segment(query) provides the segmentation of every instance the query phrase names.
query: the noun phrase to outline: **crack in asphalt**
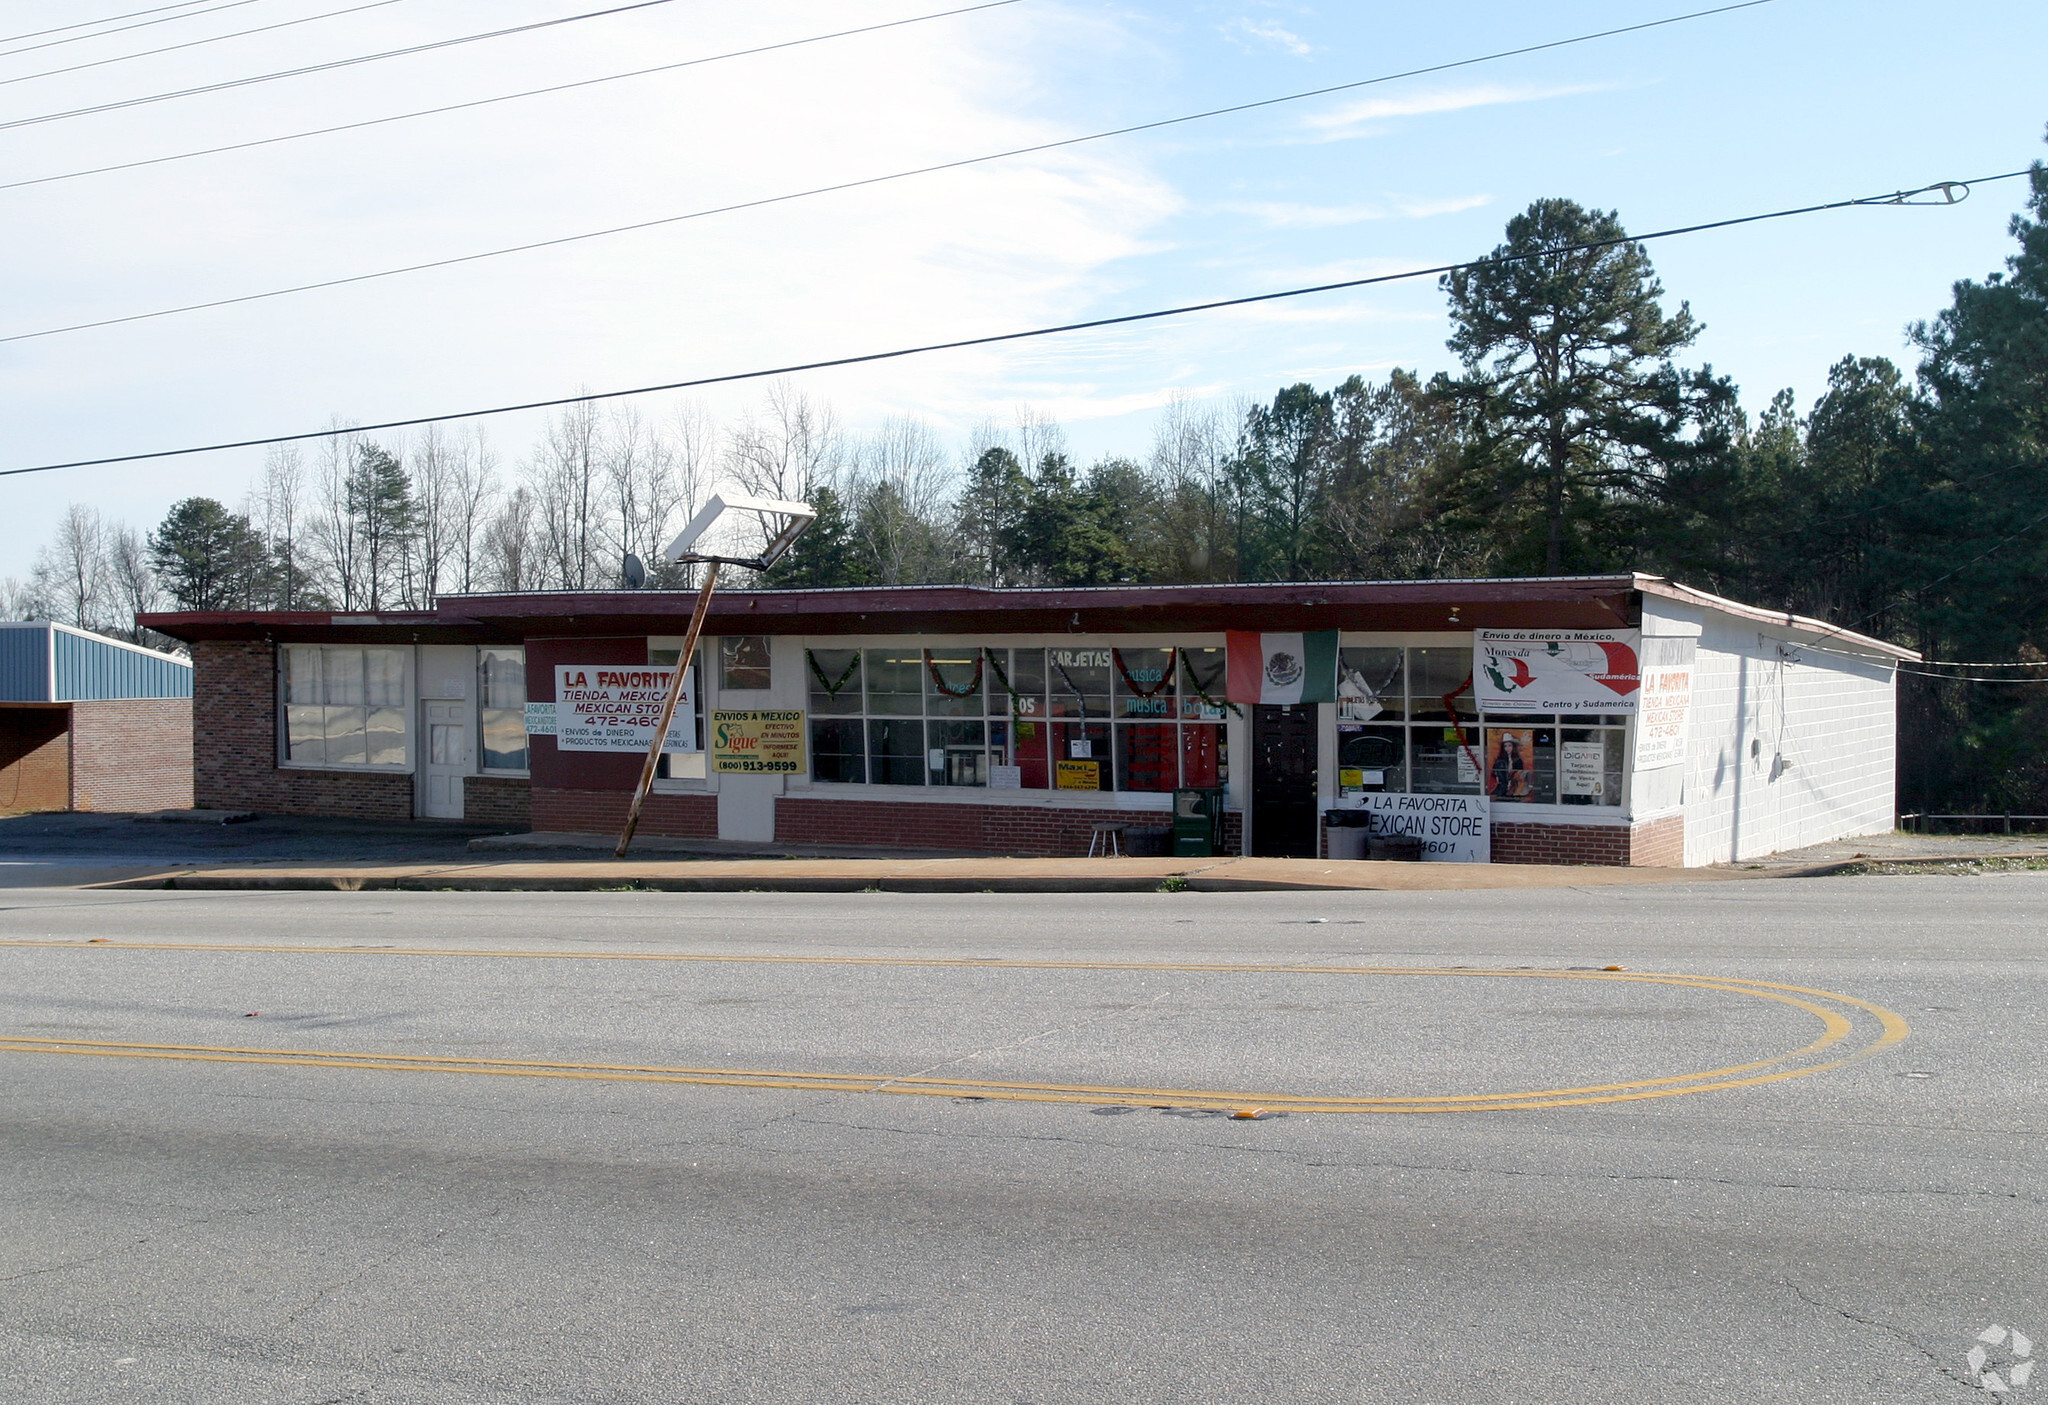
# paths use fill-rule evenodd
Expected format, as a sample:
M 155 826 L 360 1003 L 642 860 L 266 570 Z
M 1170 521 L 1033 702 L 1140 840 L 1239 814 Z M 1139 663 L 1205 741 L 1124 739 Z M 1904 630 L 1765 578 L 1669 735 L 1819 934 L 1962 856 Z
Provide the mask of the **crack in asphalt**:
M 1803 1302 L 1817 1309 L 1835 1314 L 1849 1321 L 1883 1333 L 1908 1346 L 1926 1359 L 1928 1364 L 1939 1376 L 1968 1390 L 1974 1395 L 1979 1394 L 1978 1387 L 1965 1375 L 1943 1363 L 1943 1358 L 1907 1333 L 1886 1323 L 1860 1315 L 1836 1304 L 1823 1301 L 1809 1294 L 1796 1283 L 1788 1280 L 1786 1286 Z
M 109 1258 L 132 1253 L 150 1241 L 147 1235 L 129 1244 L 110 1247 L 92 1255 L 26 1270 L 0 1277 L 0 1283 L 11 1283 L 47 1274 L 72 1270 Z

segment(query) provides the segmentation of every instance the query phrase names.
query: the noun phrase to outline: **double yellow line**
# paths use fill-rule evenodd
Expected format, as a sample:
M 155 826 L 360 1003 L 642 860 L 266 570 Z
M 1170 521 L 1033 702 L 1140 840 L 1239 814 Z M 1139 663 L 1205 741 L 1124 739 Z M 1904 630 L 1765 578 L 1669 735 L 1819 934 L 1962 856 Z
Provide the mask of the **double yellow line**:
M 1492 1111 L 1618 1103 L 1753 1086 L 1812 1076 L 1888 1048 L 1909 1037 L 1910 1027 L 1898 1014 L 1853 996 L 1779 983 L 1674 974 L 1452 967 L 1373 967 L 1191 962 L 1172 963 L 734 955 L 144 942 L 92 943 L 0 939 L 0 945 L 102 951 L 165 950 L 373 956 L 662 961 L 724 963 L 1206 973 L 1616 981 L 1716 991 L 1783 1003 L 1817 1018 L 1820 1035 L 1798 1049 L 1730 1067 L 1638 1081 L 1486 1094 L 1353 1096 L 1059 1083 L 1028 1083 L 964 1078 L 586 1063 L 0 1036 L 0 1052 L 400 1072 L 759 1088 L 847 1094 L 879 1094 L 1242 1112 L 1252 1108 L 1301 1113 L 1410 1113 Z

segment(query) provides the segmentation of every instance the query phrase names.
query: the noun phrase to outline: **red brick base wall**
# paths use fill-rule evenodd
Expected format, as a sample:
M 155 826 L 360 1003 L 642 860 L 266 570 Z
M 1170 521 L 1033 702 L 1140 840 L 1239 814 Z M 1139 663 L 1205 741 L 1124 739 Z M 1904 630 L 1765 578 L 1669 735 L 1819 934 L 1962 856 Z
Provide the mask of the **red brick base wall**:
M 66 810 L 70 804 L 70 740 L 68 708 L 60 706 L 25 708 L 0 708 L 0 814 Z
M 1683 866 L 1683 815 L 1676 815 L 1634 826 L 1521 823 L 1495 821 L 1491 827 L 1491 857 L 1494 862 L 1507 863 L 1619 866 Z
M 526 827 L 531 822 L 531 787 L 527 779 L 496 776 L 469 776 L 463 780 L 463 817 L 466 822 Z
M 1086 855 L 1094 825 L 1119 824 L 1132 831 L 1169 828 L 1172 816 L 1160 811 L 1119 810 L 829 799 L 784 795 L 776 801 L 776 838 L 784 842 L 937 849 L 1019 856 Z
M 535 786 L 531 790 L 531 826 L 538 831 L 603 834 L 617 834 L 623 826 L 632 796 L 628 791 L 587 791 Z M 653 794 L 647 797 L 636 834 L 678 838 L 715 838 L 717 834 L 717 801 L 714 794 Z
M 72 703 L 71 806 L 82 811 L 141 812 L 192 807 L 194 790 L 191 699 L 92 700 Z

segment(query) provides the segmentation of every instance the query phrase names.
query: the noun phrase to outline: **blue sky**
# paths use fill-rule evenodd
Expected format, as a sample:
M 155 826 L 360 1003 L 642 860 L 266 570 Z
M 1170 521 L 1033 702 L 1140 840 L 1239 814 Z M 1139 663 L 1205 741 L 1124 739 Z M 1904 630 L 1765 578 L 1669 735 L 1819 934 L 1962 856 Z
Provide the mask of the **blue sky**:
M 415 415 L 825 357 L 1435 264 L 1487 252 L 1512 213 L 1547 195 L 1612 209 L 1638 231 L 2021 168 L 2041 154 L 2048 5 L 1774 2 L 1731 14 L 1050 154 L 444 270 L 148 322 L 0 344 L 0 467 Z M 443 117 L 1 193 L 2 335 L 550 237 L 1554 40 L 1698 7 L 1607 3 L 1412 5 L 1023 0 L 999 9 Z M 1175 322 L 818 374 L 802 382 L 853 433 L 912 415 L 953 443 L 1024 408 L 1059 420 L 1081 456 L 1146 450 L 1156 409 L 1176 393 L 1227 404 L 1293 383 L 1449 365 L 1441 298 L 1429 280 Z M 1661 242 L 1651 252 L 1666 287 L 1707 325 L 1692 357 L 1734 377 L 1752 408 L 1786 385 L 1809 403 L 1832 362 L 1849 353 L 1910 359 L 1903 326 L 1944 306 L 1951 281 L 2000 267 L 2022 183 L 2006 181 L 1951 209 L 1858 209 Z M 679 0 L 628 15 L 231 92 L 14 129 L 0 167 L 4 182 L 490 95 L 944 9 L 943 0 L 799 0 L 743 6 Z M 214 15 L 0 58 L 0 122 L 597 8 L 570 0 L 413 0 L 77 74 L 9 81 L 42 70 L 342 8 L 347 0 L 259 0 Z M 189 493 L 240 500 L 262 455 L 243 451 L 168 463 L 4 479 L 0 574 L 23 574 L 69 500 L 144 527 Z M 136 8 L 110 0 L 7 6 L 9 35 Z M 540 428 L 528 415 L 488 425 L 509 473 Z M 760 401 L 751 388 L 701 397 L 713 421 L 735 423 Z

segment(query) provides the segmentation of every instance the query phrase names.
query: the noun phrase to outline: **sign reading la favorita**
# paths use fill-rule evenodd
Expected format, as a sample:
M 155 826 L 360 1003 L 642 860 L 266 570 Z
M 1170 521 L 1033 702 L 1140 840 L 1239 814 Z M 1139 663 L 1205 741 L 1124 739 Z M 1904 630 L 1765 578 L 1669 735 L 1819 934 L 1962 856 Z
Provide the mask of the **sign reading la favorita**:
M 1641 682 L 1638 658 L 1639 630 L 1482 630 L 1475 632 L 1473 684 L 1476 705 L 1481 711 L 1508 713 L 1581 713 L 1634 714 L 1638 709 Z
M 555 731 L 557 746 L 564 750 L 646 754 L 655 736 L 673 669 L 622 665 L 562 665 L 555 668 Z M 665 752 L 696 752 L 694 711 L 687 676 L 665 744 Z
M 1263 633 L 1227 631 L 1227 700 L 1240 705 L 1263 704 L 1332 703 L 1337 697 L 1338 630 L 1302 633 Z

